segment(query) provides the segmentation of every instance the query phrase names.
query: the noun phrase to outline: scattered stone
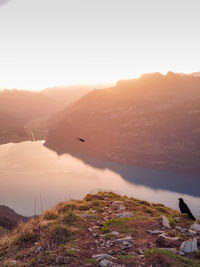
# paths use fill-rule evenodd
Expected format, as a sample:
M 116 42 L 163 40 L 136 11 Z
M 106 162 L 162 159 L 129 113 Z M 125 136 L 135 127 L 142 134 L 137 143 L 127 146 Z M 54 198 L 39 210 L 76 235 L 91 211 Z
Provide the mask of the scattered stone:
M 164 216 L 162 216 L 162 225 L 167 228 L 171 228 L 170 223 L 169 225 L 169 220 Z
M 35 249 L 35 254 L 38 254 L 42 249 L 42 247 L 39 247 Z
M 123 202 L 121 201 L 113 201 L 112 204 L 112 206 L 119 205 L 123 204 Z
M 129 248 L 133 246 L 133 238 L 129 236 L 119 239 L 116 240 L 119 242 L 120 242 L 121 249 L 124 250 Z
M 129 242 L 133 242 L 133 238 L 129 236 L 122 238 L 116 240 L 119 242 L 126 242 L 124 241 Z
M 183 233 L 187 232 L 187 229 L 185 228 L 183 228 L 179 226 L 175 226 L 175 229 L 181 232 L 182 233 Z
M 185 253 L 192 253 L 198 251 L 197 240 L 195 236 L 193 239 L 194 240 L 188 240 L 183 242 L 181 245 L 179 253 L 181 255 L 185 255 Z
M 100 267 L 108 267 L 113 266 L 113 262 L 108 260 L 101 260 L 99 264 Z
M 107 259 L 114 259 L 111 255 L 107 254 L 99 254 L 97 255 L 93 255 L 92 258 L 98 260 L 99 261 Z
M 119 210 L 125 210 L 127 208 L 123 205 L 120 205 L 119 208 Z
M 153 235 L 160 234 L 164 233 L 162 232 L 164 231 L 156 230 L 151 231 L 153 230 L 148 230 L 149 233 Z
M 118 218 L 128 218 L 133 217 L 133 213 L 131 212 L 122 212 L 124 213 L 120 213 L 115 216 Z
M 10 260 L 9 262 L 9 266 L 19 265 L 17 264 L 19 263 L 15 260 Z
M 190 236 L 196 236 L 197 234 L 198 233 L 194 231 L 189 229 L 187 234 Z
M 92 228 L 88 228 L 88 229 L 91 233 L 93 230 Z
M 69 257 L 58 256 L 56 259 L 56 264 L 60 264 L 60 265 L 69 263 L 70 259 Z
M 200 224 L 196 222 L 194 224 L 190 226 L 190 230 L 199 231 L 200 233 Z
M 110 234 L 115 235 L 119 235 L 119 232 L 115 231 L 111 231 L 113 232 L 110 232 Z
M 164 234 L 161 234 L 157 237 L 156 242 L 160 247 L 164 247 L 164 248 L 168 247 L 172 247 L 176 246 L 175 247 L 179 246 L 180 242 L 178 237 L 169 237 Z

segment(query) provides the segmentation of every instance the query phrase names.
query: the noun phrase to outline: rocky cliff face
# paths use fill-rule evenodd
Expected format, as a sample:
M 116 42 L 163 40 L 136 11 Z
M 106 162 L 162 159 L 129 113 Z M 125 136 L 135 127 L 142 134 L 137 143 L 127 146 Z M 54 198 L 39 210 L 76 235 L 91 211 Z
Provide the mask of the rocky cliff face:
M 123 81 L 119 81 L 115 87 L 106 89 L 92 91 L 70 106 L 63 112 L 56 116 L 51 121 L 51 125 L 47 139 L 46 145 L 60 153 L 69 152 L 117 161 L 139 166 L 155 168 L 200 175 L 200 168 L 198 163 L 200 154 L 200 78 L 187 75 L 180 75 L 169 72 L 166 76 L 157 73 L 145 75 L 138 79 Z M 81 143 L 76 140 L 77 136 L 85 139 L 86 143 Z

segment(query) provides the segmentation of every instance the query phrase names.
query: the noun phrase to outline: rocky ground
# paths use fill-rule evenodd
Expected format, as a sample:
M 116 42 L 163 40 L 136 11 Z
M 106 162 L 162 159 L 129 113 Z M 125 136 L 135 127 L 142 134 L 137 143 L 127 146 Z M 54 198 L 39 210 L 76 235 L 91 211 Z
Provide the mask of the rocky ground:
M 197 247 L 200 246 L 200 223 L 192 221 L 184 215 L 161 204 L 152 204 L 148 202 L 122 196 L 109 192 L 100 192 L 95 195 L 88 195 L 81 201 L 70 201 L 61 203 L 54 208 L 45 212 L 43 215 L 28 222 L 20 224 L 13 232 L 1 238 L 0 243 L 0 266 L 69 266 L 73 267 L 100 266 L 112 266 L 116 267 L 135 266 L 163 267 L 172 266 L 200 266 L 200 252 Z

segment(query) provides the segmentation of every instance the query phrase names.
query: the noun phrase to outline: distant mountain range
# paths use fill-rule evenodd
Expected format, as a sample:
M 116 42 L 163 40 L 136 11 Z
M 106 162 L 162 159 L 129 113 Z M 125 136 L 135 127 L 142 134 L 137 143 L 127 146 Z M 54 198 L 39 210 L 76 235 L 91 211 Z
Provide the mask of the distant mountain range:
M 77 85 L 61 86 L 51 87 L 40 91 L 41 93 L 58 102 L 66 106 L 71 103 L 75 101 L 79 98 L 83 96 L 85 94 L 94 89 L 99 89 L 109 87 L 112 85 L 110 84 L 91 84 L 87 85 Z
M 48 117 L 55 113 L 64 107 L 63 105 L 49 98 L 41 93 L 22 90 L 2 90 L 0 93 L 0 144 L 10 142 L 17 142 L 29 139 L 29 137 L 23 127 L 30 121 L 36 119 L 40 117 L 46 116 Z
M 170 71 L 166 76 L 159 73 L 146 74 L 138 79 L 119 81 L 114 87 L 98 90 L 93 90 L 69 106 L 64 110 L 51 118 L 49 131 L 46 142 L 46 146 L 55 150 L 59 153 L 69 152 L 87 156 L 106 159 L 134 165 L 191 174 L 200 175 L 200 167 L 199 163 L 200 155 L 200 78 L 193 75 L 176 74 Z M 79 142 L 75 137 L 80 137 L 86 140 L 84 143 Z

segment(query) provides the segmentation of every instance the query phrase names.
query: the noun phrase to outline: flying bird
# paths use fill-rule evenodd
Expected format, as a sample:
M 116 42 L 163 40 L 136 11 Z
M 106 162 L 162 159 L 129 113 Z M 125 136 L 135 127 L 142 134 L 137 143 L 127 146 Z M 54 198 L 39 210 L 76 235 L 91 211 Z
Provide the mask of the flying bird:
M 81 138 L 77 137 L 76 139 L 80 141 L 81 142 L 85 142 L 85 140 Z
M 189 219 L 196 220 L 192 213 L 191 212 L 187 205 L 182 198 L 179 198 L 179 206 L 181 213 L 185 213 L 189 215 L 188 216 L 191 218 Z

